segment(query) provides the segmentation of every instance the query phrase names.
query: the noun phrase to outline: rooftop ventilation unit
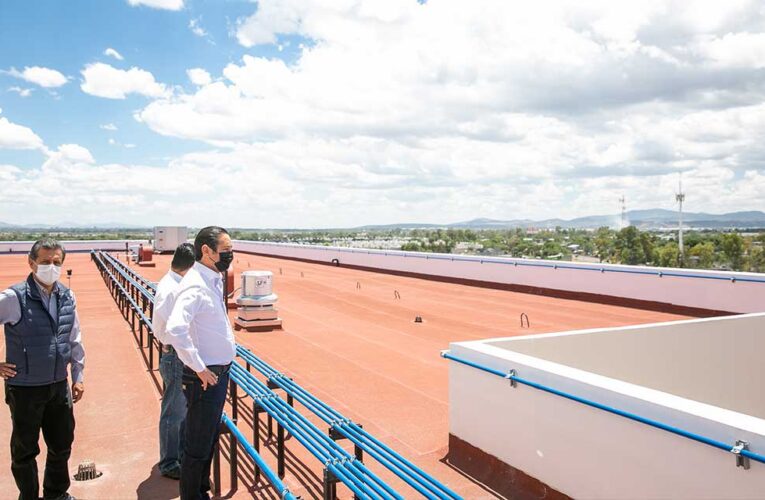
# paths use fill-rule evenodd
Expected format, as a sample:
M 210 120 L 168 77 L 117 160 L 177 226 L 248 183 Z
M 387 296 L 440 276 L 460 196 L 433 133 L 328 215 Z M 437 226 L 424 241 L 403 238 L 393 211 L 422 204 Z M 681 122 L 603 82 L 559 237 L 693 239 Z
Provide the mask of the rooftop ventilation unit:
M 261 330 L 265 328 L 281 328 L 282 321 L 278 316 L 278 311 L 275 306 L 278 296 L 272 292 L 273 273 L 269 271 L 244 271 L 241 276 L 242 283 L 241 294 L 236 301 L 238 306 L 235 324 L 235 329 L 256 330 Z

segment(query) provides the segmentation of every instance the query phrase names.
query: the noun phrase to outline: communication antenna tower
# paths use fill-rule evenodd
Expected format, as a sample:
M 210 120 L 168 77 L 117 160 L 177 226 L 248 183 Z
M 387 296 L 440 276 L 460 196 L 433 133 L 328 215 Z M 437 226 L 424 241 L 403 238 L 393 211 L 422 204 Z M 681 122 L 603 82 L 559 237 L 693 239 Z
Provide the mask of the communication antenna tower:
M 675 198 L 678 203 L 679 207 L 678 234 L 678 239 L 680 262 L 684 262 L 684 255 L 683 232 L 683 203 L 685 200 L 685 194 L 682 189 L 682 172 L 679 175 L 679 188 Z
M 620 229 L 622 229 L 626 227 L 626 200 L 624 195 L 622 195 L 619 199 L 619 200 L 621 207 L 621 224 Z

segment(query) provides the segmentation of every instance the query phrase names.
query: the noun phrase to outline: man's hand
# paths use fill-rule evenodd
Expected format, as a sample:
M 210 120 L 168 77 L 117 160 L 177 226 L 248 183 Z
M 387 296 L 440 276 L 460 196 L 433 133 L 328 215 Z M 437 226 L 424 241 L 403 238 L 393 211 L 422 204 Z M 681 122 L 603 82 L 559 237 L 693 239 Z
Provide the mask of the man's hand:
M 0 378 L 6 379 L 14 377 L 17 373 L 15 369 L 16 365 L 9 363 L 2 362 L 0 365 Z
M 213 372 L 208 369 L 196 373 L 198 377 L 201 381 L 203 390 L 206 390 L 208 386 L 212 386 L 217 384 L 217 376 Z
M 85 390 L 82 382 L 72 384 L 72 395 L 73 403 L 77 403 L 78 401 L 82 399 Z

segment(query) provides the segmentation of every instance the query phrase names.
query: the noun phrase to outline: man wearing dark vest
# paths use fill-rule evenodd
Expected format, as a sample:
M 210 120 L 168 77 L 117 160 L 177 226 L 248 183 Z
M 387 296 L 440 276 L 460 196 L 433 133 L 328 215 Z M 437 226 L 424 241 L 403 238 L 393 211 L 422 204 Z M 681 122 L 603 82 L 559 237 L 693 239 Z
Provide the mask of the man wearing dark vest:
M 47 237 L 34 243 L 29 254 L 29 264 L 32 271 L 26 280 L 0 293 L 0 324 L 4 324 L 6 361 L 0 365 L 0 376 L 5 379 L 5 399 L 10 408 L 12 423 L 11 450 L 12 472 L 22 500 L 37 500 L 39 496 L 38 472 L 36 458 L 39 453 L 39 436 L 41 428 L 48 451 L 43 483 L 43 499 L 73 499 L 68 492 L 70 481 L 68 466 L 75 426 L 72 405 L 81 399 L 84 393 L 83 376 L 84 354 L 74 296 L 70 290 L 58 281 L 66 250 L 56 241 Z M 71 365 L 72 384 L 70 389 L 67 372 Z

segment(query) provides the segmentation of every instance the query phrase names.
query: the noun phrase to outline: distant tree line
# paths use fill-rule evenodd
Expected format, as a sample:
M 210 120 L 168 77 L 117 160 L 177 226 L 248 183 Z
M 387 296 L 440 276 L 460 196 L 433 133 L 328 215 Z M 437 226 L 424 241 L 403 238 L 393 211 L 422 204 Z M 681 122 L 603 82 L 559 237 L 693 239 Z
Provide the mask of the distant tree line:
M 687 231 L 684 235 L 684 251 L 682 257 L 679 249 L 676 231 L 642 231 L 633 225 L 619 230 L 604 227 L 594 230 L 557 228 L 539 230 L 518 228 L 514 229 L 481 230 L 461 229 L 398 229 L 367 231 L 337 230 L 232 231 L 232 238 L 242 240 L 284 242 L 318 245 L 340 245 L 353 246 L 363 241 L 367 247 L 374 247 L 376 242 L 386 242 L 389 249 L 391 242 L 402 250 L 411 251 L 445 253 L 457 252 L 484 255 L 497 255 L 538 259 L 554 259 L 567 260 L 584 257 L 607 263 L 707 269 L 727 269 L 739 271 L 765 272 L 765 229 L 746 232 L 713 230 Z M 152 234 L 146 230 L 105 232 L 75 230 L 71 231 L 29 232 L 0 231 L 0 241 L 33 240 L 48 236 L 71 240 L 144 239 L 151 238 Z

